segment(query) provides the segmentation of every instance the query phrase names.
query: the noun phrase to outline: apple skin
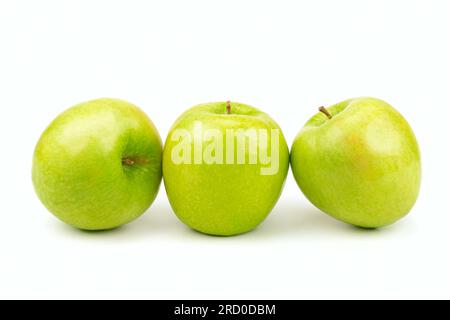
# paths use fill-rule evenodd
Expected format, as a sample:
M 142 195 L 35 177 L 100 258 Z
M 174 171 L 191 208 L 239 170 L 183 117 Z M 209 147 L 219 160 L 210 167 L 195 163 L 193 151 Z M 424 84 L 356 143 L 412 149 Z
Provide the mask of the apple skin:
M 144 112 L 134 105 L 122 100 L 103 98 L 79 104 L 60 114 L 45 130 L 36 146 L 33 159 L 32 178 L 36 193 L 48 210 L 65 223 L 81 229 L 90 230 L 111 229 L 132 221 L 146 211 L 156 197 L 162 177 L 162 143 L 156 128 Z
M 163 160 L 163 175 L 165 187 L 170 204 L 177 217 L 184 223 L 195 230 L 209 235 L 229 236 L 244 233 L 253 229 L 265 219 L 275 205 L 282 191 L 289 166 L 289 153 L 287 145 L 281 130 L 274 120 L 264 113 L 253 107 L 239 103 L 231 103 L 231 114 L 226 113 L 226 101 L 199 105 L 188 110 L 180 116 L 171 128 L 164 147 Z M 193 134 L 195 121 L 201 121 L 205 129 L 217 129 L 224 134 L 227 129 L 278 129 L 279 133 L 279 168 L 276 174 L 270 175 L 261 175 L 261 164 L 219 164 L 215 163 L 211 164 L 175 164 L 171 158 L 172 151 L 177 142 L 171 141 L 172 134 L 178 129 L 184 129 Z M 235 143 L 234 152 L 238 146 Z M 247 149 L 246 158 L 249 158 Z
M 375 228 L 391 224 L 406 215 L 412 208 L 418 196 L 421 177 L 421 165 L 419 147 L 412 129 L 402 115 L 387 103 L 378 99 L 367 97 L 345 100 L 326 109 L 333 116 L 330 120 L 322 111 L 313 116 L 295 138 L 291 151 L 291 167 L 298 185 L 304 194 L 317 208 L 341 221 L 365 228 Z

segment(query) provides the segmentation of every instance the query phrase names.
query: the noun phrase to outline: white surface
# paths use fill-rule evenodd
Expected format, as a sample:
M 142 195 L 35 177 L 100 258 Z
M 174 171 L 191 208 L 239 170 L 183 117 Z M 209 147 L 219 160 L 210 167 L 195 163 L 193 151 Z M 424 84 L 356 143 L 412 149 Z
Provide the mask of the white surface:
M 0 180 L 0 298 L 343 298 L 450 298 L 450 212 L 448 204 L 449 158 L 450 7 L 447 1 L 83 1 L 1 1 L 0 6 L 0 140 L 3 169 Z M 289 143 L 318 106 L 332 104 L 351 97 L 369 95 L 387 100 L 407 118 L 418 137 L 423 157 L 423 182 L 419 200 L 409 216 L 392 226 L 374 231 L 360 230 L 336 221 L 318 211 L 304 198 L 290 173 L 284 191 L 274 211 L 258 229 L 245 235 L 230 238 L 210 237 L 193 232 L 178 221 L 169 207 L 163 185 L 156 201 L 145 215 L 125 227 L 109 232 L 81 232 L 66 226 L 47 212 L 34 193 L 30 176 L 32 151 L 41 132 L 57 114 L 75 103 L 103 96 L 123 98 L 137 104 L 150 115 L 164 139 L 171 124 L 182 111 L 198 103 L 229 99 L 250 104 L 267 112 L 280 124 Z

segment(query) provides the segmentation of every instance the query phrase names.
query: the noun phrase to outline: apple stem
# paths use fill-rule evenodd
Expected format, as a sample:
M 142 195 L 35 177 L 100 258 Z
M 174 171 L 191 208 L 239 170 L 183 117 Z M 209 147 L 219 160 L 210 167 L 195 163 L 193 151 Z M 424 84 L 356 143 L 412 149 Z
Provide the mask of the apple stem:
M 122 160 L 122 164 L 132 166 L 130 165 L 134 165 L 135 161 L 134 161 L 131 159 L 127 158 L 123 158 Z
M 227 114 L 231 114 L 231 103 L 232 102 L 228 101 L 226 103 L 226 108 Z
M 325 107 L 321 106 L 320 108 L 319 106 L 319 111 L 325 114 L 328 118 L 328 119 L 332 119 L 332 115 L 331 114 Z

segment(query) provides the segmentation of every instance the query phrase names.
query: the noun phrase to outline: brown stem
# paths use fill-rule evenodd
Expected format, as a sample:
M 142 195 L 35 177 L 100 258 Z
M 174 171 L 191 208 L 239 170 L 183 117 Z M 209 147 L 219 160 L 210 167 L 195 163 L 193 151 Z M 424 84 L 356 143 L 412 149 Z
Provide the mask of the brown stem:
M 328 118 L 328 119 L 332 119 L 332 115 L 331 114 L 325 107 L 321 106 L 320 108 L 319 106 L 319 111 L 325 114 Z
M 122 159 L 122 165 L 132 166 L 137 165 L 141 166 L 142 165 L 147 165 L 149 162 L 150 161 L 146 158 L 138 156 L 133 156 L 127 155 L 129 156 L 124 156 Z
M 231 114 L 231 103 L 232 102 L 228 101 L 226 103 L 226 108 L 227 114 Z
M 123 158 L 122 160 L 122 164 L 131 166 L 134 165 L 135 161 L 129 158 Z

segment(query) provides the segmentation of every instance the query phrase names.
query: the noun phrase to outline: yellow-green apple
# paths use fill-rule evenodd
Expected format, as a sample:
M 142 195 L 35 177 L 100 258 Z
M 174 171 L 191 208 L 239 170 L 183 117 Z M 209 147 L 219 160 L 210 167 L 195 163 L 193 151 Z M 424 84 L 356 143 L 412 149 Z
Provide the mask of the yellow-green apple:
M 289 154 L 286 142 L 280 128 L 272 118 L 255 108 L 241 103 L 219 102 L 199 105 L 188 110 L 179 117 L 171 128 L 165 144 L 163 156 L 163 173 L 166 190 L 171 206 L 180 220 L 192 228 L 203 233 L 215 235 L 233 235 L 243 233 L 253 229 L 266 218 L 276 203 L 281 193 L 289 165 Z
M 144 112 L 132 104 L 121 100 L 104 98 L 79 104 L 60 114 L 45 130 L 36 146 L 33 159 L 32 178 L 37 195 L 50 212 L 63 221 L 80 229 L 97 230 L 115 228 L 138 217 L 148 209 L 157 194 L 162 175 L 162 143 L 156 128 Z
M 405 216 L 412 208 L 418 196 L 421 176 L 421 169 L 419 147 L 412 129 L 402 115 L 386 102 L 371 97 L 363 97 L 344 101 L 327 108 L 321 107 L 319 112 L 308 121 L 295 139 L 291 151 L 291 167 L 298 185 L 306 197 L 317 207 L 324 212 L 340 220 L 360 227 L 375 228 L 390 224 Z

